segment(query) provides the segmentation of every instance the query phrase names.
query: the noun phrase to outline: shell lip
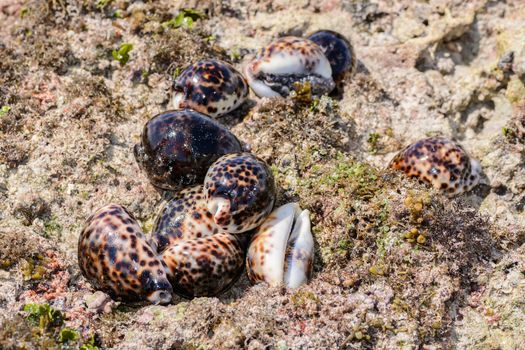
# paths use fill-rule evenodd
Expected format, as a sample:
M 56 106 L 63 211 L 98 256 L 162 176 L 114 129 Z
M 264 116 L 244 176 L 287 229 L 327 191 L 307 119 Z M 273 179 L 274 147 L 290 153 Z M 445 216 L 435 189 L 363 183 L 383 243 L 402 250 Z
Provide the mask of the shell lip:
M 314 247 L 308 210 L 301 210 L 298 203 L 289 203 L 275 209 L 257 230 L 251 241 L 246 260 L 248 278 L 254 283 L 263 281 L 274 287 L 283 284 L 289 288 L 296 288 L 307 282 L 311 275 L 314 255 L 313 253 Z
M 172 298 L 171 289 L 169 290 L 157 290 L 150 293 L 147 297 L 147 298 L 151 303 L 156 304 L 167 304 L 171 302 Z
M 214 196 L 208 200 L 207 209 L 211 213 L 213 217 L 215 222 L 220 225 L 226 221 L 231 217 L 231 201 L 225 197 L 219 196 Z
M 185 100 L 186 98 L 185 92 L 181 90 L 179 91 L 175 90 L 175 93 L 173 94 L 172 103 L 172 107 L 175 109 L 183 109 L 187 107 Z
M 296 90 L 296 84 L 303 85 L 309 83 L 311 87 L 311 91 L 313 95 L 321 95 L 330 93 L 335 87 L 335 83 L 331 77 L 327 78 L 315 73 L 302 74 L 298 73 L 284 74 L 273 74 L 261 72 L 254 78 L 258 83 L 264 85 L 267 89 L 271 89 L 276 94 L 284 97 L 289 95 L 291 92 Z M 252 90 L 253 88 L 253 81 L 252 83 Z

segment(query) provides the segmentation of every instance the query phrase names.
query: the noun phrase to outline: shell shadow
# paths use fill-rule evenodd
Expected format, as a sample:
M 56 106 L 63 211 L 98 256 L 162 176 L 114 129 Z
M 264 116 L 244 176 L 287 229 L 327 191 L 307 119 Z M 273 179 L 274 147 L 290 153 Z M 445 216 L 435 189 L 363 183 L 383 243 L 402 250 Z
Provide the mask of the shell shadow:
M 226 114 L 215 119 L 215 120 L 224 125 L 230 129 L 239 124 L 243 122 L 244 119 L 251 111 L 257 104 L 256 100 L 248 98 L 243 104 L 234 110 Z

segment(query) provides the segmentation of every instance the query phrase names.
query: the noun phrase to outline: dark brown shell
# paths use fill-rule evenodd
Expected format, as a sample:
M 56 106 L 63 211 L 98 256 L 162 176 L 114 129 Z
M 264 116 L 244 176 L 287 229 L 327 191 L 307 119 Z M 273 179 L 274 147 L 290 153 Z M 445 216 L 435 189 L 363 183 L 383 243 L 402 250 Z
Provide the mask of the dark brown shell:
M 332 75 L 335 81 L 340 81 L 347 75 L 352 74 L 355 70 L 357 62 L 353 47 L 348 39 L 339 33 L 328 30 L 320 30 L 311 34 L 308 39 L 320 46 L 330 63 L 332 70 Z
M 144 127 L 141 143 L 136 145 L 134 149 L 135 157 L 138 163 L 145 172 L 153 185 L 159 188 L 169 190 L 177 190 L 202 182 L 210 165 L 223 155 L 242 151 L 242 147 L 238 139 L 226 128 L 209 117 L 201 113 L 186 109 L 175 111 L 168 111 L 151 118 Z

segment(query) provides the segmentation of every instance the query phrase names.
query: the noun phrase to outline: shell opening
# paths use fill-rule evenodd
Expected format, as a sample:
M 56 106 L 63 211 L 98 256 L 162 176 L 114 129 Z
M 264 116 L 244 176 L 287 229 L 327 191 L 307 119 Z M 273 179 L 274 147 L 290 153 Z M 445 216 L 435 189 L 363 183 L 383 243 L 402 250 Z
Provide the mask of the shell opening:
M 155 304 L 167 304 L 171 302 L 172 298 L 172 297 L 171 293 L 165 290 L 157 290 L 149 294 L 147 299 L 151 302 Z
M 268 86 L 261 80 L 255 77 L 249 64 L 244 71 L 250 86 L 257 95 L 261 97 L 278 97 L 282 95 L 273 90 Z
M 254 283 L 263 281 L 272 286 L 277 286 L 284 283 L 288 288 L 296 288 L 307 282 L 311 274 L 311 269 L 313 261 L 313 251 L 314 247 L 308 210 L 302 211 L 297 203 L 289 203 L 274 210 L 266 220 L 259 228 L 252 239 L 248 252 L 247 267 L 249 278 Z
M 289 288 L 296 288 L 307 282 L 311 274 L 313 259 L 313 252 L 314 244 L 311 232 L 311 227 L 308 210 L 303 210 L 300 214 L 295 216 L 294 225 L 287 244 L 288 247 L 285 259 L 284 283 Z
M 230 211 L 231 204 L 229 200 L 225 198 L 219 197 L 214 197 L 209 200 L 207 205 L 208 211 L 214 216 L 214 221 L 218 224 L 222 223 L 224 220 L 229 218 L 231 214 Z

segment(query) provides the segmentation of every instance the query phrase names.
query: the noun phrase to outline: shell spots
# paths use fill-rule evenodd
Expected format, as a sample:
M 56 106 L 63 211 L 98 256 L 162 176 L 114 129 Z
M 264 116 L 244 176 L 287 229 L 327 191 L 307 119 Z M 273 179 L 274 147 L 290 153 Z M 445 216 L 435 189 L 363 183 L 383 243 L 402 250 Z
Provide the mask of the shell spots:
M 109 293 L 114 297 L 131 301 L 147 299 L 154 303 L 167 303 L 171 301 L 171 295 L 172 287 L 168 281 L 164 270 L 155 268 L 161 264 L 153 253 L 146 240 L 139 225 L 124 207 L 115 204 L 111 204 L 97 210 L 88 220 L 79 237 L 78 248 L 78 261 L 83 275 L 96 287 Z M 142 250 L 134 249 L 138 245 L 145 248 Z
M 206 61 L 200 61 L 186 68 L 175 81 L 174 85 L 173 108 L 175 109 L 188 108 L 215 117 L 228 113 L 241 105 L 246 99 L 248 95 L 248 86 L 246 81 L 242 75 L 229 64 L 225 62 L 217 60 L 208 60 Z
M 312 34 L 307 38 L 317 44 L 323 51 L 330 64 L 332 71 L 332 75 L 335 81 L 341 81 L 347 74 L 349 75 L 354 72 L 357 64 L 357 60 L 352 46 L 349 40 L 342 35 L 336 32 L 328 30 L 320 30 Z
M 394 157 L 389 166 L 394 169 L 403 171 L 407 176 L 416 178 L 451 196 L 457 195 L 470 190 L 477 185 L 479 181 L 481 170 L 479 162 L 470 158 L 463 148 L 454 142 L 442 137 L 433 137 L 418 141 L 408 146 Z
M 224 154 L 243 151 L 241 145 L 237 138 L 226 128 L 205 115 L 191 110 L 180 110 L 178 111 L 169 111 L 158 115 L 149 120 L 144 127 L 141 143 L 136 145 L 134 149 L 135 157 L 138 163 L 148 176 L 149 180 L 157 187 L 169 190 L 176 190 L 202 182 L 210 165 Z
M 165 205 L 158 216 L 153 233 L 153 240 L 157 242 L 158 252 L 161 253 L 174 243 L 184 240 L 191 240 L 208 237 L 219 232 L 220 228 L 214 221 L 211 214 L 208 212 L 207 205 L 202 192 L 204 186 L 200 185 L 182 191 Z
M 279 96 L 286 97 L 298 86 L 309 84 L 313 95 L 320 95 L 329 93 L 334 89 L 335 84 L 332 78 L 332 71 L 330 63 L 319 46 L 310 40 L 294 37 L 284 37 L 278 39 L 259 51 L 255 58 L 245 66 L 245 73 L 250 86 L 259 97 L 275 97 Z
M 177 294 L 189 298 L 199 296 L 214 296 L 229 288 L 238 278 L 242 272 L 244 263 L 244 238 L 226 233 L 220 233 L 209 237 L 190 240 L 180 240 L 169 246 L 162 254 L 162 258 L 169 270 L 168 276 Z
M 289 288 L 296 288 L 306 283 L 311 276 L 314 256 L 313 252 L 314 246 L 310 223 L 309 214 L 307 210 L 302 211 L 297 203 L 290 203 L 275 209 L 272 213 L 256 231 L 251 241 L 247 254 L 246 265 L 248 277 L 252 283 L 265 282 L 272 286 L 284 285 Z
M 214 222 L 227 232 L 236 233 L 248 231 L 260 225 L 272 210 L 275 200 L 275 185 L 273 175 L 264 161 L 249 153 L 234 153 L 219 158 L 209 169 L 204 182 L 204 191 L 206 198 L 208 211 L 212 214 Z

